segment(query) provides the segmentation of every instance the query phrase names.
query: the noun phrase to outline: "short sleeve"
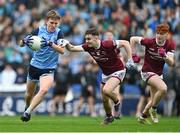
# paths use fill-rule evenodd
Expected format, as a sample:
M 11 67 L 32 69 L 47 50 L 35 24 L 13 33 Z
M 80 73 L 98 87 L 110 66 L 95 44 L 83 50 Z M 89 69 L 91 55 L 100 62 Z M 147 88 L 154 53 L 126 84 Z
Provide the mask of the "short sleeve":
M 174 53 L 176 48 L 176 43 L 173 41 L 170 42 L 170 47 L 168 51 L 169 52 L 170 52 Z
M 39 28 L 35 29 L 31 32 L 31 35 L 35 35 L 38 36 L 39 30 Z
M 85 51 L 88 51 L 88 45 L 87 44 L 83 44 L 82 47 Z
M 140 42 L 140 44 L 145 46 L 149 44 L 150 40 L 147 38 L 142 38 Z
M 58 33 L 58 39 L 60 39 L 64 38 L 64 35 L 61 29 Z

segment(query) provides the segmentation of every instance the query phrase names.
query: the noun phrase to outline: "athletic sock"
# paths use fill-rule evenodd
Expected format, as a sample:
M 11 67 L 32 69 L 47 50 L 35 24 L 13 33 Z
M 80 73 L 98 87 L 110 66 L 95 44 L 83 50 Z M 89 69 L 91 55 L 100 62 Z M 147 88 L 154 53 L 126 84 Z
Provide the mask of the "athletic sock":
M 142 112 L 142 117 L 145 118 L 147 118 L 147 115 L 143 113 Z
M 152 106 L 152 107 L 155 111 L 157 108 L 157 106 Z
M 112 113 L 107 113 L 106 115 L 107 117 L 111 117 L 112 115 Z
M 25 112 L 26 113 L 30 114 L 31 112 L 29 108 L 27 108 Z
M 121 102 L 118 100 L 113 103 L 116 105 L 120 103 Z

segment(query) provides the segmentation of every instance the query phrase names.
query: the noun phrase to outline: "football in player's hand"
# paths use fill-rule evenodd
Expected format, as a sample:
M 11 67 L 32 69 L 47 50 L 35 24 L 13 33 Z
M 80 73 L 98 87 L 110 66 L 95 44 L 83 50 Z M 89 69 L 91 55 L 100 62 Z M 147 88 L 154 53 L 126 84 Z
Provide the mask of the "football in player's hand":
M 27 44 L 28 47 L 34 51 L 36 51 L 40 49 L 41 47 L 41 40 L 43 39 L 38 36 L 32 36 L 28 39 L 30 40 Z

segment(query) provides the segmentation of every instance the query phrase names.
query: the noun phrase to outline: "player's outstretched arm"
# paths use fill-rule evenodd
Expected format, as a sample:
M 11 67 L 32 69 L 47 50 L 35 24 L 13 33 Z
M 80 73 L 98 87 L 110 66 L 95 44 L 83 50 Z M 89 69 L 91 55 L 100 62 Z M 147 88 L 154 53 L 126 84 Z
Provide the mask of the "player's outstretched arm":
M 83 52 L 84 50 L 82 47 L 82 45 L 78 46 L 75 46 L 69 43 L 69 44 L 66 45 L 66 49 L 69 51 L 74 52 Z
M 127 58 L 129 59 L 132 58 L 132 53 L 131 48 L 129 42 L 130 41 L 122 40 L 116 40 L 116 43 L 119 48 L 124 47 L 125 50 L 127 54 Z
M 140 44 L 140 42 L 142 39 L 142 37 L 138 36 L 132 36 L 130 39 L 130 44 L 132 51 L 133 54 L 137 53 L 136 52 L 135 46 L 136 47 L 135 45 L 138 44 Z
M 58 45 L 58 42 L 55 41 L 55 42 L 47 40 L 46 38 L 42 37 L 41 43 L 41 47 L 50 46 L 51 47 L 56 51 L 61 54 L 64 54 L 64 50 L 65 52 L 64 48 Z
M 166 56 L 164 58 L 165 61 L 168 65 L 173 67 L 175 64 L 174 55 L 175 54 L 171 52 L 167 52 Z
M 53 43 L 51 47 L 57 51 L 58 53 L 63 54 L 64 54 L 65 51 L 64 48 L 58 45 L 54 44 Z
M 57 43 L 59 44 L 57 45 L 60 45 L 62 47 L 66 47 L 67 50 L 71 52 L 83 52 L 84 50 L 82 47 L 82 45 L 78 46 L 75 46 L 71 44 L 70 43 L 68 40 L 64 39 L 59 39 Z
M 118 48 L 123 47 L 124 47 L 125 50 L 127 54 L 127 57 L 126 68 L 131 69 L 135 68 L 135 66 L 134 62 L 132 58 L 132 53 L 130 45 L 128 41 L 124 40 L 116 40 L 117 47 L 120 47 Z

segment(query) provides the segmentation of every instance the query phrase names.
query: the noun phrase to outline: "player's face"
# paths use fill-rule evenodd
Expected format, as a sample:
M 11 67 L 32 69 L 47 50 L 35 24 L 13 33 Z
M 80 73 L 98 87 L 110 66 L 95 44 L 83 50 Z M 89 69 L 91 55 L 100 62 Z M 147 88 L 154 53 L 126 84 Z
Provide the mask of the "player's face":
M 50 32 L 54 32 L 56 28 L 59 24 L 59 21 L 61 20 L 57 19 L 48 19 L 47 21 L 46 19 L 47 30 Z
M 98 40 L 97 42 L 98 38 L 97 36 L 90 35 L 92 34 L 87 34 L 85 37 L 85 41 L 88 45 L 90 47 L 96 47 L 97 44 L 98 46 Z
M 168 33 L 164 33 L 166 34 L 156 34 L 156 41 L 160 44 L 164 43 L 165 39 L 166 40 Z

